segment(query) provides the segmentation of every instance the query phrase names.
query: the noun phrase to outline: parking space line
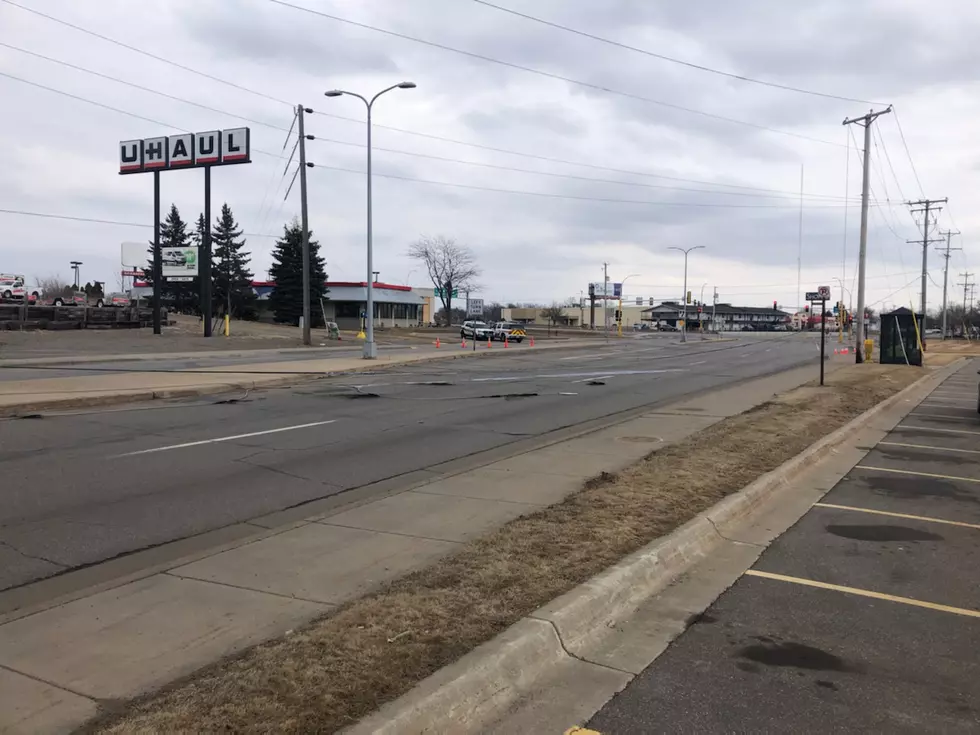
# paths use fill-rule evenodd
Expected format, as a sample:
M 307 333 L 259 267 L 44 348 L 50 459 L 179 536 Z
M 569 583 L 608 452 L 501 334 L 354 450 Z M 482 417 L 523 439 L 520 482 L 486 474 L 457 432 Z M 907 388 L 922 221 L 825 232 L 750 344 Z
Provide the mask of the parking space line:
M 928 522 L 955 526 L 976 529 L 980 530 L 980 524 L 974 524 L 930 517 L 892 512 L 849 506 L 828 503 L 818 502 L 813 504 L 816 507 L 850 511 Z
M 968 417 L 926 413 L 912 412 L 911 416 L 919 416 L 927 418 L 937 418 L 956 421 L 965 421 L 975 423 L 976 419 L 972 417 Z
M 873 471 L 877 471 L 889 473 L 948 480 L 971 482 L 972 483 L 980 483 L 980 479 L 941 474 L 920 472 L 890 468 L 886 468 L 862 465 L 858 464 L 855 468 Z
M 924 449 L 933 450 L 939 452 L 952 452 L 957 453 L 980 454 L 980 451 L 976 450 L 961 449 L 949 447 L 937 447 L 929 445 L 925 445 L 908 443 L 881 441 L 879 445 L 902 447 L 918 449 Z
M 790 583 L 865 597 L 892 602 L 970 617 L 980 618 L 980 611 L 961 608 L 909 598 L 886 594 L 863 589 L 812 580 L 750 569 L 746 571 L 745 575 Z
M 964 430 L 958 430 L 934 427 L 917 426 L 902 424 L 897 427 L 899 429 L 904 428 L 918 430 L 931 431 L 947 433 L 963 434 L 976 435 L 980 436 L 980 432 Z

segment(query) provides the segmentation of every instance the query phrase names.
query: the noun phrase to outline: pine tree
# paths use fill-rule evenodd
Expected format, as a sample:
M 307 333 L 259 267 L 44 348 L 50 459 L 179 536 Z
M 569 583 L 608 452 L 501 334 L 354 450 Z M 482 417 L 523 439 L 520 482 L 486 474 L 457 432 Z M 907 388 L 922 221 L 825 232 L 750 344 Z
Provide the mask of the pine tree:
M 295 218 L 289 225 L 284 226 L 283 236 L 276 242 L 270 274 L 275 286 L 269 297 L 269 304 L 276 322 L 298 326 L 303 312 L 302 286 L 303 282 L 302 269 L 302 228 Z M 312 239 L 312 231 L 309 244 L 310 266 L 310 299 L 311 327 L 323 327 L 323 321 L 320 299 L 325 297 L 327 292 L 324 260 L 319 254 L 319 243 Z
M 213 286 L 212 293 L 219 309 L 219 313 L 229 313 L 235 318 L 254 320 L 257 316 L 255 305 L 256 296 L 252 287 L 253 274 L 248 268 L 250 260 L 249 251 L 243 251 L 246 241 L 241 238 L 242 233 L 229 206 L 225 202 L 211 234 L 213 250 Z
M 199 278 L 195 278 L 193 282 L 185 282 L 163 281 L 161 288 L 161 299 L 179 312 L 186 313 L 190 311 L 194 311 L 197 298 Z M 161 249 L 168 248 L 184 248 L 188 246 L 190 238 L 187 232 L 187 225 L 182 219 L 176 205 L 172 204 L 166 218 L 160 227 L 160 237 Z M 152 285 L 154 281 L 153 254 L 153 243 L 149 242 L 149 267 L 143 271 L 145 278 Z

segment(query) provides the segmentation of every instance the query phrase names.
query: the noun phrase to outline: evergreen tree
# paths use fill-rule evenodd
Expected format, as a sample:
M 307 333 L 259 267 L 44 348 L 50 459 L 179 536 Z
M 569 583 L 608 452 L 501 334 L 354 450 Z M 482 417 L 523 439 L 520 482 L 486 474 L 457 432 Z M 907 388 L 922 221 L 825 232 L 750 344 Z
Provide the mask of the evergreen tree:
M 199 278 L 195 278 L 192 282 L 185 282 L 163 281 L 161 289 L 161 299 L 179 312 L 186 313 L 196 311 Z M 160 225 L 160 237 L 161 249 L 170 248 L 186 248 L 191 241 L 187 231 L 187 224 L 182 219 L 176 205 L 172 204 L 165 220 Z M 153 243 L 150 241 L 148 250 L 149 256 L 149 267 L 144 270 L 145 279 L 152 285 L 154 281 L 153 254 Z
M 276 242 L 270 274 L 275 286 L 269 297 L 269 303 L 275 322 L 298 326 L 303 312 L 302 286 L 303 282 L 302 228 L 296 219 L 284 227 L 283 236 Z M 320 299 L 326 297 L 327 289 L 325 285 L 326 277 L 324 260 L 319 254 L 319 243 L 312 239 L 311 231 L 309 245 L 310 267 L 310 301 L 311 327 L 323 327 L 323 320 Z
M 220 313 L 230 313 L 232 317 L 253 320 L 258 316 L 255 307 L 256 296 L 252 287 L 253 274 L 248 268 L 250 257 L 249 251 L 243 251 L 246 241 L 241 238 L 242 233 L 229 206 L 225 202 L 211 234 L 213 253 L 213 284 L 212 293 Z

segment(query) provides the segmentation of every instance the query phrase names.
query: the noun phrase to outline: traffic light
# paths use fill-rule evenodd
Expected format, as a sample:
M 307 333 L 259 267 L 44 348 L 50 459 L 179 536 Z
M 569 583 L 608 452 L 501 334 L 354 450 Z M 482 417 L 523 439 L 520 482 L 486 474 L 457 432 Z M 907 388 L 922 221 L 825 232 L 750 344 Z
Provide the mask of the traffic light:
M 697 308 L 698 315 L 702 313 L 702 306 L 699 304 Z
M 622 311 L 617 309 L 615 312 L 615 321 L 619 324 L 622 320 Z
M 773 302 L 773 310 L 777 310 L 778 308 L 777 302 L 775 299 Z
M 808 314 L 810 309 L 810 305 L 808 304 L 806 304 L 804 308 L 806 313 Z

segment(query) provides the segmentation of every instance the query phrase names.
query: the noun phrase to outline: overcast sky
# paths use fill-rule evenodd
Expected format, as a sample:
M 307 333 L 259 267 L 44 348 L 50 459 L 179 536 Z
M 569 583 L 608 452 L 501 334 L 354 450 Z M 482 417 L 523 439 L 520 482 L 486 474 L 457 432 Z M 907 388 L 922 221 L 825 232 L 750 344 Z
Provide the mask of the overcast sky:
M 82 278 L 117 285 L 121 242 L 152 238 L 152 175 L 118 176 L 119 140 L 250 125 L 253 163 L 213 171 L 213 213 L 228 201 L 247 234 L 256 278 L 265 278 L 275 237 L 299 210 L 298 186 L 284 203 L 283 148 L 297 102 L 312 108 L 306 130 L 318 139 L 308 144 L 310 221 L 332 281 L 365 279 L 365 133 L 363 104 L 351 97 L 324 98 L 326 89 L 343 88 L 367 95 L 406 78 L 419 88 L 390 92 L 374 108 L 374 262 L 383 282 L 425 285 L 423 270 L 405 256 L 408 243 L 423 234 L 449 236 L 473 248 L 483 269 L 480 295 L 487 300 L 549 302 L 577 296 L 608 267 L 613 282 L 632 274 L 626 295 L 676 299 L 682 292 L 683 257 L 667 248 L 705 246 L 690 255 L 689 289 L 739 304 L 797 305 L 801 165 L 803 170 L 802 288 L 855 283 L 860 213 L 860 156 L 841 121 L 867 112 L 871 105 L 792 92 L 727 78 L 587 39 L 465 0 L 291 0 L 292 4 L 593 85 L 576 84 L 447 51 L 261 0 L 14 0 L 23 5 L 240 87 L 236 88 L 80 32 L 0 0 L 0 72 L 32 83 L 0 76 L 0 209 L 119 221 L 147 227 L 66 221 L 0 213 L 0 271 L 69 278 L 69 260 L 83 260 Z M 921 247 L 904 241 L 922 236 L 902 199 L 951 198 L 937 225 L 962 229 L 951 263 L 950 284 L 977 262 L 980 50 L 980 3 L 946 0 L 928 8 L 908 0 L 761 0 L 652 3 L 648 0 L 498 0 L 506 7 L 649 51 L 745 76 L 896 107 L 876 122 L 868 253 L 868 301 L 877 306 L 917 300 Z M 163 211 L 174 201 L 189 222 L 203 209 L 203 171 L 162 174 Z M 24 53 L 28 51 L 216 109 L 205 110 Z M 942 258 L 931 251 L 928 293 L 930 307 L 941 302 Z M 33 86 L 42 85 L 146 118 L 139 119 Z M 899 134 L 899 121 L 921 181 L 920 189 Z M 858 146 L 864 130 L 852 125 Z

